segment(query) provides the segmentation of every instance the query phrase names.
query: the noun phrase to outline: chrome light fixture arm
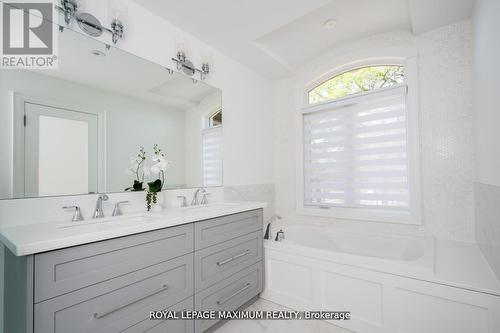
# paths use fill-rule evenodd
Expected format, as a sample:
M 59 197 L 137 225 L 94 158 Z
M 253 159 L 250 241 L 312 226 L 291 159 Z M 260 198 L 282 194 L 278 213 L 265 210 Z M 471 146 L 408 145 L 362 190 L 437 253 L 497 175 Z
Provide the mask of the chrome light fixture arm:
M 111 28 L 104 27 L 99 21 L 99 20 L 89 13 L 84 13 L 78 12 L 78 4 L 73 0 L 61 0 L 61 5 L 55 5 L 55 8 L 64 14 L 64 20 L 67 25 L 71 23 L 71 19 L 75 19 L 78 24 L 83 31 L 92 36 L 97 37 L 101 35 L 103 31 L 105 31 L 111 34 L 113 44 L 116 44 L 119 40 L 123 38 L 124 30 L 124 24 L 119 20 L 114 18 L 111 24 Z
M 210 68 L 208 63 L 203 63 L 201 69 L 196 68 L 190 60 L 188 59 L 183 51 L 177 51 L 177 57 L 172 59 L 177 65 L 177 70 L 184 72 L 187 76 L 192 76 L 196 73 L 200 73 L 200 79 L 205 80 L 207 75 L 210 73 Z

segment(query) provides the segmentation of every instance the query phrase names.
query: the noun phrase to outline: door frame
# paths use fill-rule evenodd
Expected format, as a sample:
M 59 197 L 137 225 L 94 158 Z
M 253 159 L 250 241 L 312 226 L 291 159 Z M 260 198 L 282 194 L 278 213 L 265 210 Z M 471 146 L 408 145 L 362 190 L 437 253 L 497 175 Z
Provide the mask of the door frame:
M 106 110 L 97 110 L 90 107 L 86 107 L 79 105 L 73 105 L 66 102 L 56 101 L 15 92 L 13 92 L 12 110 L 13 116 L 13 162 L 12 169 L 13 171 L 12 198 L 25 198 L 25 138 L 24 115 L 24 107 L 25 103 L 37 104 L 55 108 L 96 115 L 98 120 L 98 153 L 97 164 L 98 162 L 97 178 L 98 192 L 106 192 Z

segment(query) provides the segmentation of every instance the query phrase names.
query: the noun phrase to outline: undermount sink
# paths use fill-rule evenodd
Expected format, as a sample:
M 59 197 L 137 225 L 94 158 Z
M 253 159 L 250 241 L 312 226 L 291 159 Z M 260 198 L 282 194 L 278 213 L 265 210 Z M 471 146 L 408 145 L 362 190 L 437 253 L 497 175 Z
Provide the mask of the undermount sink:
M 87 220 L 83 221 L 75 222 L 67 222 L 60 225 L 57 227 L 62 229 L 66 228 L 70 228 L 91 225 L 98 225 L 103 224 L 114 223 L 122 225 L 131 224 L 141 224 L 150 222 L 154 221 L 154 217 L 139 215 L 141 216 L 122 216 L 107 218 Z

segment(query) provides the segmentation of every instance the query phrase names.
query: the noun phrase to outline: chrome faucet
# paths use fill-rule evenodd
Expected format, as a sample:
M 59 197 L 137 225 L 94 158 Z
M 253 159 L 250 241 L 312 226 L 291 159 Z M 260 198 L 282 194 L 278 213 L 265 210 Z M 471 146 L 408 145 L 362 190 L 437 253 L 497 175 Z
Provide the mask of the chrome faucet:
M 203 188 L 198 188 L 195 192 L 193 198 L 191 202 L 191 206 L 199 205 L 199 202 L 198 197 L 199 193 L 205 194 L 206 192 L 207 191 Z
M 96 206 L 93 216 L 93 219 L 102 218 L 104 217 L 103 205 L 103 201 L 106 201 L 110 198 L 105 194 L 99 194 L 97 199 Z
M 279 215 L 272 215 L 268 221 L 268 222 L 265 233 L 264 238 L 265 239 L 270 239 L 270 231 L 271 223 L 276 220 L 280 220 L 283 218 Z

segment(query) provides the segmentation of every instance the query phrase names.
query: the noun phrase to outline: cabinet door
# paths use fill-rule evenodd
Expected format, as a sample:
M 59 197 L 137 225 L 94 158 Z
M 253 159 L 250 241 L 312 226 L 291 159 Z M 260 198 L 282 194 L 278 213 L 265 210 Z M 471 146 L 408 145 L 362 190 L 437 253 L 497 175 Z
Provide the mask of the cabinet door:
M 427 282 L 403 278 L 397 280 L 386 301 L 386 308 L 387 322 L 393 326 L 395 332 L 414 333 L 441 333 L 445 332 L 462 333 L 493 333 L 500 332 L 500 297 L 478 292 Z
M 189 254 L 184 256 L 167 261 L 142 270 L 89 287 L 61 296 L 35 304 L 34 309 L 34 319 L 35 333 L 87 333 L 92 332 L 107 333 L 120 332 L 149 318 L 149 311 L 163 310 L 193 295 L 193 255 Z

